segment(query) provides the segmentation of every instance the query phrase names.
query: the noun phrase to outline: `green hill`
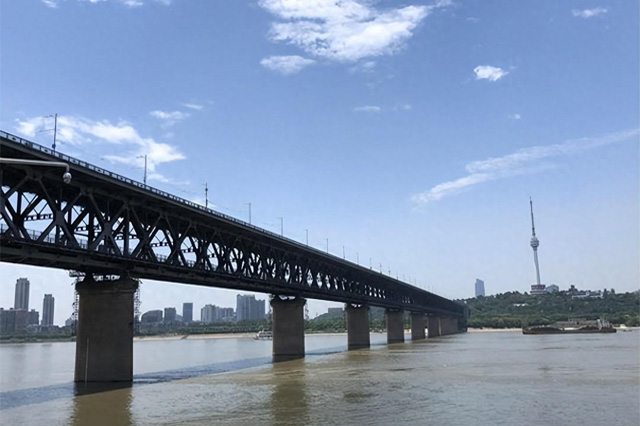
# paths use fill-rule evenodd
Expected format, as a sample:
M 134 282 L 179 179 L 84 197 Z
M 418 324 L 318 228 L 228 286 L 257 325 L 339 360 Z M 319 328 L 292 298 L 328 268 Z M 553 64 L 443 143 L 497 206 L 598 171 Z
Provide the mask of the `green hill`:
M 586 297 L 575 292 L 563 291 L 540 295 L 530 295 L 526 293 L 509 292 L 492 296 L 473 298 L 458 301 L 467 305 L 469 309 L 468 327 L 506 328 L 550 324 L 556 321 L 564 321 L 570 318 L 580 318 L 591 319 L 604 318 L 615 324 L 625 324 L 629 326 L 640 326 L 640 292 L 618 294 L 611 292 L 604 291 L 601 297 Z

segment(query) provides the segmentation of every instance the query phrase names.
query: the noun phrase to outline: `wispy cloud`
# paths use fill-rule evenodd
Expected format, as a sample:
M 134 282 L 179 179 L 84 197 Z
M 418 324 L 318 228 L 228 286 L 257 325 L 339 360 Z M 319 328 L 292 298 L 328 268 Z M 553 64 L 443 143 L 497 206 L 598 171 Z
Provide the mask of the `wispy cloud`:
M 329 0 L 259 0 L 259 5 L 273 14 L 281 20 L 271 25 L 270 39 L 275 42 L 283 42 L 297 47 L 314 56 L 340 62 L 353 62 L 365 58 L 393 54 L 403 48 L 407 40 L 411 38 L 415 29 L 434 9 L 448 6 L 452 4 L 451 0 L 441 0 L 430 6 L 409 6 L 393 9 L 381 10 L 374 7 L 375 2 L 364 0 L 345 0 L 341 1 Z
M 592 9 L 576 10 L 574 9 L 572 12 L 573 16 L 582 18 L 587 19 L 601 15 L 608 12 L 608 9 L 600 7 L 597 7 Z
M 156 167 L 161 164 L 181 160 L 186 158 L 176 147 L 162 142 L 158 142 L 151 138 L 142 137 L 134 127 L 124 121 L 114 124 L 106 120 L 97 121 L 75 116 L 59 116 L 57 129 L 58 139 L 61 143 L 72 145 L 80 145 L 105 143 L 122 147 L 122 154 L 104 156 L 108 161 L 140 167 L 144 165 L 143 155 L 147 155 L 147 166 L 150 179 L 161 180 L 165 178 L 156 171 Z M 32 138 L 40 131 L 51 128 L 50 119 L 43 117 L 36 117 L 24 120 L 16 120 L 16 132 Z
M 356 107 L 353 109 L 355 113 L 356 112 L 374 113 L 378 113 L 382 111 L 382 108 L 378 106 L 369 105 L 365 105 L 365 106 Z
M 494 67 L 489 65 L 481 65 L 483 66 L 478 66 L 474 68 L 474 72 L 476 75 L 476 79 L 479 80 L 486 79 L 490 81 L 494 82 L 500 79 L 508 74 L 508 72 L 498 67 Z
M 394 111 L 408 111 L 412 110 L 413 106 L 410 104 L 403 104 L 393 108 Z
M 96 4 L 111 1 L 122 4 L 128 7 L 133 8 L 142 6 L 145 4 L 144 0 L 75 0 L 81 2 L 86 2 L 92 4 Z M 45 5 L 51 8 L 57 8 L 62 0 L 41 0 Z M 153 0 L 153 2 L 161 4 L 168 6 L 172 3 L 172 0 Z
M 304 68 L 314 63 L 316 61 L 296 55 L 292 55 L 288 56 L 272 56 L 262 59 L 260 63 L 263 67 L 280 73 L 284 75 L 289 75 L 294 74 L 300 71 Z
M 180 105 L 193 110 L 200 111 L 204 109 L 204 106 L 199 104 L 193 103 L 181 103 Z
M 424 192 L 413 196 L 412 201 L 417 205 L 423 205 L 458 193 L 462 190 L 481 183 L 519 175 L 535 173 L 556 166 L 548 163 L 541 163 L 541 160 L 557 157 L 570 156 L 585 151 L 635 138 L 637 139 L 640 134 L 639 128 L 633 130 L 614 133 L 600 137 L 568 140 L 560 144 L 536 146 L 521 149 L 508 155 L 468 163 L 465 167 L 468 175 L 457 179 L 439 184 Z
M 178 122 L 183 120 L 189 117 L 191 114 L 179 111 L 168 112 L 157 110 L 149 112 L 151 116 L 160 120 L 163 122 L 163 127 L 170 127 Z
M 375 61 L 369 60 L 371 61 L 364 61 L 353 66 L 353 67 L 349 68 L 349 71 L 355 73 L 359 72 L 360 73 L 370 73 L 374 71 L 377 65 L 376 61 Z
M 520 120 L 522 118 L 521 115 L 522 114 L 516 113 L 509 115 L 509 119 L 510 118 L 514 120 Z

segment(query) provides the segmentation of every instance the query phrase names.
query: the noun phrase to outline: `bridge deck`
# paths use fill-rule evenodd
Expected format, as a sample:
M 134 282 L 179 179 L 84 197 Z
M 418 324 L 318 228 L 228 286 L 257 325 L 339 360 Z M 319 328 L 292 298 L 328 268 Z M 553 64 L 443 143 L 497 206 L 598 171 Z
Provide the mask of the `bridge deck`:
M 464 316 L 465 309 L 462 305 L 353 263 L 175 196 L 4 132 L 0 132 L 0 153 L 2 157 L 67 162 L 74 177 L 68 185 L 64 183 L 59 169 L 30 165 L 0 164 L 0 261 L 19 263 L 106 274 L 127 274 L 138 278 L 269 293 L 403 309 L 419 312 Z

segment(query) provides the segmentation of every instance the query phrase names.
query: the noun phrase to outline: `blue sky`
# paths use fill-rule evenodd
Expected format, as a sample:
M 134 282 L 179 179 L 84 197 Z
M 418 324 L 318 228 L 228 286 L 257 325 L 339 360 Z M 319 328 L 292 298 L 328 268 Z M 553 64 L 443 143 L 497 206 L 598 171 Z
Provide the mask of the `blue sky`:
M 528 291 L 535 278 L 530 239 L 529 196 L 534 197 L 542 282 L 566 288 L 636 290 L 640 283 L 639 164 L 638 2 L 628 1 L 382 1 L 268 0 L 248 1 L 142 0 L 2 0 L 0 44 L 2 58 L 0 128 L 50 146 L 53 113 L 59 114 L 58 150 L 142 181 L 144 154 L 149 158 L 149 184 L 204 204 L 204 183 L 208 185 L 210 206 L 247 221 L 250 202 L 253 223 L 278 233 L 282 217 L 286 236 L 304 242 L 308 228 L 310 245 L 330 252 L 373 267 L 449 298 L 471 297 L 475 278 L 484 279 L 488 294 L 513 290 Z M 41 310 L 43 293 L 55 294 L 57 324 L 71 314 L 72 286 L 66 272 L 0 264 L 3 285 L 0 306 L 12 307 L 14 279 L 27 275 L 32 281 L 31 307 Z M 142 311 L 194 301 L 196 311 L 206 303 L 235 307 L 235 292 L 145 281 L 142 288 Z M 310 302 L 311 315 L 325 310 L 329 303 Z

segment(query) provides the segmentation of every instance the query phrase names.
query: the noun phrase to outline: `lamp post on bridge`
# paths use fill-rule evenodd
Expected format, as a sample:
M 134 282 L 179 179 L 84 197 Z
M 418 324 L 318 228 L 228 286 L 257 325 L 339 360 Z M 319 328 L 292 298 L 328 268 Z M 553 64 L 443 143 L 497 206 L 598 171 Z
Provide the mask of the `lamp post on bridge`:
M 31 160 L 24 159 L 10 158 L 0 158 L 0 163 L 7 164 L 31 165 L 36 166 L 64 167 L 66 170 L 62 177 L 65 184 L 69 184 L 71 182 L 72 176 L 69 170 L 69 166 L 67 163 L 55 161 Z
M 252 222 L 251 211 L 251 202 L 248 202 L 243 204 L 248 205 L 248 212 L 249 224 L 253 223 Z
M 147 182 L 147 154 L 143 155 L 140 155 L 135 158 L 144 158 L 144 169 L 143 182 L 146 186 Z

